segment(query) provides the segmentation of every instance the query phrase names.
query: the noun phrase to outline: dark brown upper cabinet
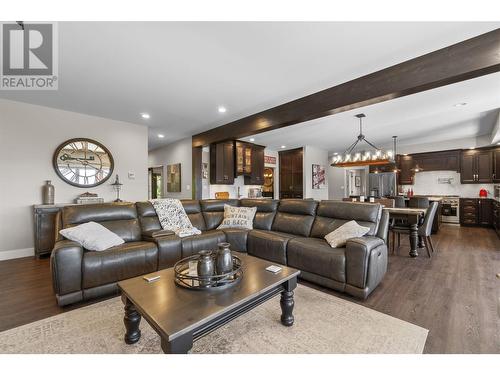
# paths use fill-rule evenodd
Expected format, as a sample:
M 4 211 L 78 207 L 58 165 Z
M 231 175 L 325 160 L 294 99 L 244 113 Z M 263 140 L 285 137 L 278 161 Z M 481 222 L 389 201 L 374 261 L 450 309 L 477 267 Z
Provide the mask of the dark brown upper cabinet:
M 500 182 L 500 148 L 496 148 L 498 149 L 493 150 L 493 174 L 492 178 L 493 182 L 497 183 Z
M 412 155 L 415 165 L 417 165 L 424 171 L 453 171 L 460 172 L 460 150 L 451 150 L 449 151 L 429 152 L 425 153 L 413 154 Z
M 264 146 L 252 145 L 251 152 L 251 170 L 249 175 L 244 175 L 244 185 L 264 185 Z
M 281 199 L 294 198 L 303 198 L 303 148 L 288 150 L 279 152 L 279 171 L 280 179 L 279 177 L 280 190 L 279 194 Z
M 244 175 L 251 175 L 252 171 L 252 158 L 254 146 L 253 144 L 245 143 L 247 142 L 235 141 L 235 176 Z
M 413 171 L 414 165 L 414 161 L 412 155 L 397 155 L 397 165 L 399 170 L 397 178 L 398 184 L 403 185 L 412 185 L 414 182 L 414 178 L 415 172 Z
M 234 148 L 234 141 L 228 141 L 210 145 L 210 184 L 227 184 L 231 185 L 234 184 L 235 163 L 234 162 L 235 155 Z
M 461 165 L 460 169 L 461 181 L 462 184 L 473 183 L 493 183 L 493 150 L 464 150 L 461 154 Z

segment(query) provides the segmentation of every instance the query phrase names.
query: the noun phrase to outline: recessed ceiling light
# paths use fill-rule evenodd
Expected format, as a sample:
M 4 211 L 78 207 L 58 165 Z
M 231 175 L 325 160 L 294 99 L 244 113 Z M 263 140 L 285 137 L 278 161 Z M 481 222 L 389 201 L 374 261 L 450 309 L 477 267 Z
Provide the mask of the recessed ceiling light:
M 281 145 L 281 149 L 283 149 L 287 147 L 285 145 Z
M 254 142 L 255 140 L 255 138 L 250 138 L 249 140 L 250 142 Z
M 219 106 L 218 108 L 218 112 L 220 113 L 224 113 L 226 112 L 226 108 L 222 106 Z
M 469 147 L 470 150 L 474 150 L 476 148 L 474 147 Z
M 163 138 L 166 136 L 163 134 L 158 134 L 158 138 Z
M 408 154 L 406 153 L 404 154 L 402 155 L 404 156 L 408 156 Z
M 465 102 L 460 102 L 462 103 L 458 103 L 454 104 L 455 107 L 459 107 L 467 105 L 467 103 Z
M 338 155 L 338 152 L 336 152 L 332 155 Z
M 147 113 L 141 113 L 141 117 L 144 119 L 149 119 L 150 117 L 151 116 Z

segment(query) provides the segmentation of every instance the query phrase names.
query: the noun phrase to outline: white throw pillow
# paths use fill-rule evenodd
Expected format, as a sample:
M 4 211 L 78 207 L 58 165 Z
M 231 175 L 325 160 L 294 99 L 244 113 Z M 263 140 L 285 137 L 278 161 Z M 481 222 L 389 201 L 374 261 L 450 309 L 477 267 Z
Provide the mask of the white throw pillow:
M 59 233 L 68 239 L 79 243 L 83 247 L 88 250 L 98 251 L 102 251 L 115 246 L 123 244 L 124 240 L 113 232 L 96 222 L 88 222 L 74 227 L 63 229 Z
M 324 237 L 331 247 L 334 248 L 344 247 L 348 239 L 365 236 L 370 230 L 370 228 L 361 226 L 353 220 L 344 224 L 338 228 L 333 231 L 329 233 Z
M 222 222 L 217 229 L 233 228 L 246 229 L 253 229 L 253 221 L 257 208 L 258 207 L 236 207 L 225 204 L 224 207 L 224 218 Z

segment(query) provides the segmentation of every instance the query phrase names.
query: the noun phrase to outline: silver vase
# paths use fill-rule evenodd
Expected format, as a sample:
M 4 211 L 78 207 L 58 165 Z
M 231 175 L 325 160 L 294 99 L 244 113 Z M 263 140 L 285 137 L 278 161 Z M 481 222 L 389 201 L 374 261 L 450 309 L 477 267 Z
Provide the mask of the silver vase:
M 200 279 L 199 281 L 201 286 L 209 286 L 212 284 L 212 280 L 211 276 L 213 276 L 215 272 L 215 268 L 214 261 L 212 256 L 212 252 L 208 250 L 204 250 L 199 252 L 199 257 L 197 267 L 197 274 Z
M 43 204 L 49 205 L 53 205 L 54 204 L 55 194 L 55 189 L 50 180 L 47 180 L 45 185 L 42 188 L 42 198 Z
M 233 270 L 233 261 L 230 249 L 230 244 L 225 242 L 218 244 L 218 248 L 216 260 L 216 270 L 218 275 L 229 273 Z

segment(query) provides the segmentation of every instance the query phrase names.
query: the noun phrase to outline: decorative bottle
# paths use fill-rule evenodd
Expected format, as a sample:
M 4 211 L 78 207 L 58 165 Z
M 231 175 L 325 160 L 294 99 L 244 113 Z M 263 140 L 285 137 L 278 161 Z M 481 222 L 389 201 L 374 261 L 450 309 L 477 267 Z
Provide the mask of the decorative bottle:
M 233 261 L 230 249 L 230 244 L 226 242 L 218 243 L 218 248 L 216 260 L 216 270 L 218 275 L 225 274 L 233 270 Z
M 52 185 L 50 180 L 47 180 L 45 185 L 42 188 L 42 198 L 43 204 L 49 205 L 53 205 L 54 204 L 55 190 L 54 186 Z
M 215 268 L 214 261 L 212 256 L 212 252 L 208 250 L 203 250 L 199 252 L 199 257 L 197 267 L 197 273 L 200 280 L 200 286 L 210 286 L 212 283 L 211 276 L 213 276 L 215 272 Z

